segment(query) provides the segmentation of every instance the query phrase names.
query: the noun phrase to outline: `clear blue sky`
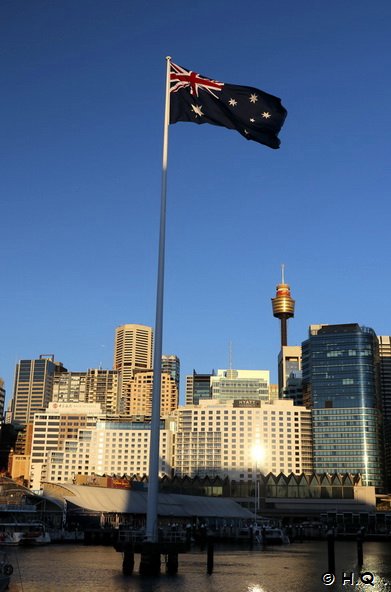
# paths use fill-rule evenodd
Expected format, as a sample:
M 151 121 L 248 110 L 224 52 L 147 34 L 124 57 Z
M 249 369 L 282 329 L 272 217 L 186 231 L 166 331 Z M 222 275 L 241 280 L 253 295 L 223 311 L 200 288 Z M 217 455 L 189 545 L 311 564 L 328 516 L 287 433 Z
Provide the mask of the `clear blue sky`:
M 283 262 L 296 304 L 296 317 L 289 322 L 289 343 L 298 344 L 306 338 L 309 324 L 355 322 L 373 327 L 378 334 L 391 334 L 390 300 L 391 62 L 391 3 L 387 0 L 270 2 L 217 0 L 180 1 L 82 0 L 1 0 L 0 9 L 1 130 L 0 135 L 1 310 L 0 371 L 10 398 L 15 364 L 20 359 L 52 353 L 71 371 L 99 366 L 111 368 L 115 326 L 126 323 L 154 324 L 166 54 L 177 63 L 223 82 L 254 86 L 280 97 L 288 112 L 278 151 L 247 141 L 234 131 L 182 122 L 170 127 L 164 352 L 180 356 L 183 374 L 227 367 L 230 340 L 235 368 L 270 369 L 275 382 L 280 328 L 270 309 Z

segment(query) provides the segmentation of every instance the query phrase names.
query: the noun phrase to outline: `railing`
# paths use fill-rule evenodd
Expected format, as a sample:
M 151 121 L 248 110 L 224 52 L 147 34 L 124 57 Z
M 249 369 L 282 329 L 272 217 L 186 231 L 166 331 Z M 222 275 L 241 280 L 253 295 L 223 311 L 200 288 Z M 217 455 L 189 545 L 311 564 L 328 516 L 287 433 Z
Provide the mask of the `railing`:
M 120 528 L 118 534 L 118 541 L 122 543 L 141 543 L 145 538 L 145 529 L 140 530 L 136 530 Z
M 159 541 L 164 542 L 176 543 L 183 542 L 186 540 L 186 533 L 183 531 L 174 530 L 165 528 L 166 529 L 159 529 Z
M 27 512 L 36 513 L 37 509 L 35 505 L 17 502 L 18 501 L 9 501 L 6 503 L 2 503 L 0 500 L 0 511 L 22 511 Z
M 136 530 L 132 529 L 127 529 L 120 527 L 118 534 L 118 542 L 125 543 L 141 543 L 145 540 L 146 536 L 145 530 L 143 529 Z M 174 530 L 165 528 L 166 529 L 158 529 L 158 541 L 166 543 L 180 543 L 186 541 L 186 533 L 183 531 Z

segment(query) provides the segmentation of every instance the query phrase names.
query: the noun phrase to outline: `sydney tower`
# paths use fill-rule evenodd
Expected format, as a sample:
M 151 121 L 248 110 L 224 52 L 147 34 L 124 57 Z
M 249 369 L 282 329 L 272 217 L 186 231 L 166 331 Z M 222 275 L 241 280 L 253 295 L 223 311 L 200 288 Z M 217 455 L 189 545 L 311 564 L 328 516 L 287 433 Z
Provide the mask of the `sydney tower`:
M 282 264 L 282 282 L 276 286 L 276 297 L 271 299 L 272 301 L 273 315 L 281 320 L 281 345 L 282 347 L 287 345 L 287 320 L 294 316 L 295 301 L 292 298 L 290 292 L 290 286 L 284 282 L 284 267 Z

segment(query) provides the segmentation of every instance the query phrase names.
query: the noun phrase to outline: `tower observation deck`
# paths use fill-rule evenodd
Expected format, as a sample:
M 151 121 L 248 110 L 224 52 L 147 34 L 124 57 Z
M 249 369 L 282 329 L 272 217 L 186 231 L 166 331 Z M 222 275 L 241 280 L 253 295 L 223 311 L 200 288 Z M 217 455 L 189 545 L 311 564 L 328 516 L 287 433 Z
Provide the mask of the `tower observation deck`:
M 276 286 L 276 296 L 270 300 L 272 300 L 273 316 L 281 320 L 281 346 L 287 346 L 287 319 L 294 317 L 295 302 L 291 296 L 290 287 L 285 281 L 284 276 L 284 265 L 282 265 L 282 281 Z

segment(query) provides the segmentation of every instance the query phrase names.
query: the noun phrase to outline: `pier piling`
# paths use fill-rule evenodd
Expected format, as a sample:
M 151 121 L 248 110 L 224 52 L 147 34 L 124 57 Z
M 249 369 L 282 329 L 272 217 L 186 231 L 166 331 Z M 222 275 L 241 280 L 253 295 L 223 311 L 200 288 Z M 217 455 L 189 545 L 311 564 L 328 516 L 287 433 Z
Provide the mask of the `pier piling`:
M 178 571 L 178 553 L 169 553 L 166 557 L 166 573 L 169 575 L 176 575 Z
M 329 572 L 334 574 L 335 572 L 335 543 L 334 532 L 330 529 L 327 534 L 328 552 L 328 568 Z
M 207 545 L 207 572 L 210 576 L 213 572 L 214 564 L 214 543 L 213 539 L 209 539 Z
M 140 562 L 139 569 L 139 574 L 143 576 L 156 576 L 160 575 L 160 571 L 161 563 L 160 553 L 158 549 L 153 549 L 151 545 L 151 548 L 146 549 L 141 552 Z
M 360 529 L 357 534 L 357 563 L 360 568 L 363 564 L 363 531 L 364 530 Z
M 123 560 L 123 564 L 122 566 L 124 575 L 132 575 L 134 567 L 134 553 L 127 549 L 124 553 Z

